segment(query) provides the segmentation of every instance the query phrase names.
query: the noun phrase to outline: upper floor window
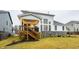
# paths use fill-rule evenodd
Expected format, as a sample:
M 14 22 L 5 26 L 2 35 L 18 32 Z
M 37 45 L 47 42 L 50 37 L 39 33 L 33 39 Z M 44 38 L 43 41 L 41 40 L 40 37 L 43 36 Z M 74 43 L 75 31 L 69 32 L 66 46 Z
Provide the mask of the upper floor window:
M 44 19 L 44 24 L 48 24 L 48 19 Z

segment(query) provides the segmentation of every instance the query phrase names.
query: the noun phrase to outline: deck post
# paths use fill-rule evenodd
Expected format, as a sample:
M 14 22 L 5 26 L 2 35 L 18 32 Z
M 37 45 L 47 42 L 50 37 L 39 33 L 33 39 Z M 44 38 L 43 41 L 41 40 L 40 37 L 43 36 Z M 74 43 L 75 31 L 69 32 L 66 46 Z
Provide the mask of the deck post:
M 42 19 L 40 19 L 41 22 L 40 27 L 41 31 L 40 29 L 40 40 L 42 38 L 42 34 L 41 36 L 42 30 Z
M 29 40 L 28 37 L 28 23 L 27 26 L 27 40 Z

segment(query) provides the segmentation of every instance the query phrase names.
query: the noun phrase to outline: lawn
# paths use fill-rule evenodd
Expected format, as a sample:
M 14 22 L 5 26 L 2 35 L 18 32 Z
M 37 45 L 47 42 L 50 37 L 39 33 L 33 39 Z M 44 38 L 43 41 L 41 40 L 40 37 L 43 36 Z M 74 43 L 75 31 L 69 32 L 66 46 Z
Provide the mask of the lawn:
M 43 38 L 38 41 L 22 42 L 9 46 L 6 46 L 6 45 L 11 43 L 13 41 L 17 41 L 20 39 L 17 37 L 11 37 L 5 40 L 0 41 L 0 48 L 18 48 L 16 49 L 20 48 L 24 48 L 23 49 L 27 48 L 30 49 L 28 48 L 35 49 L 33 48 L 39 49 L 37 48 L 44 49 L 52 49 L 50 48 L 55 49 L 53 48 L 58 49 L 64 48 L 62 49 L 67 48 L 79 48 L 79 36 L 74 36 L 70 37 L 51 37 Z

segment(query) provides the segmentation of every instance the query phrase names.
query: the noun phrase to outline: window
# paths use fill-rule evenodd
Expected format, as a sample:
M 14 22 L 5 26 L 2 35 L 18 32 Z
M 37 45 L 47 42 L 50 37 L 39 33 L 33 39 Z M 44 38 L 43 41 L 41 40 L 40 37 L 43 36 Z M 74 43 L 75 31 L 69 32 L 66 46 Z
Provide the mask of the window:
M 77 31 L 78 33 L 78 29 L 77 27 Z
M 67 29 L 65 30 L 70 31 L 70 28 L 68 27 L 65 28 Z
M 6 21 L 6 25 L 8 25 L 8 21 Z
M 48 25 L 41 25 L 41 30 L 44 31 L 48 31 Z
M 44 25 L 44 31 L 48 31 L 48 25 Z
M 62 30 L 64 31 L 64 26 L 62 26 Z
M 12 33 L 13 31 L 13 26 L 12 28 Z
M 49 25 L 49 31 L 51 31 L 51 25 Z
M 48 31 L 49 29 L 49 25 L 41 25 L 41 31 Z M 50 32 L 51 30 L 51 25 L 50 27 Z
M 4 33 L 5 32 L 5 28 L 3 28 Z
M 73 26 L 73 24 L 70 25 Z
M 48 23 L 51 24 L 51 22 Z
M 44 19 L 44 24 L 48 24 L 48 19 Z
M 57 30 L 57 26 L 55 26 L 55 30 Z

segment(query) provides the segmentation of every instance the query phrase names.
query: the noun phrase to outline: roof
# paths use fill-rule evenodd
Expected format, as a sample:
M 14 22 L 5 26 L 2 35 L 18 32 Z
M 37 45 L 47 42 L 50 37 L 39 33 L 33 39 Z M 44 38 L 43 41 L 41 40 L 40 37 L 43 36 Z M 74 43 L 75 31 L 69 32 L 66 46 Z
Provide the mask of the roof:
M 64 24 L 57 21 L 54 21 L 54 25 L 56 25 L 63 26 Z
M 8 12 L 12 25 L 13 23 L 12 19 L 10 13 L 11 12 Z
M 0 14 L 7 13 L 8 13 L 10 19 L 12 24 L 13 24 L 12 19 L 10 15 L 10 13 L 11 12 L 7 11 L 0 10 Z
M 20 11 L 25 14 L 27 13 L 31 13 L 43 15 L 51 16 L 55 16 L 55 15 L 43 13 L 38 12 L 34 12 L 23 10 Z
M 9 11 L 0 10 L 0 14 L 3 13 L 7 13 Z
M 32 15 L 33 16 L 41 20 L 41 18 L 35 15 L 31 14 L 21 14 L 17 16 L 20 18 L 26 16 Z
M 79 24 L 79 21 L 71 21 L 67 23 L 64 25 L 75 24 Z

